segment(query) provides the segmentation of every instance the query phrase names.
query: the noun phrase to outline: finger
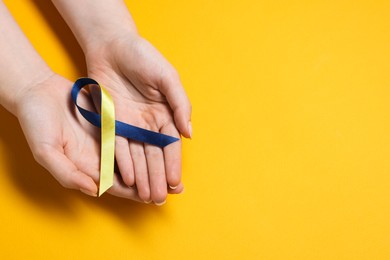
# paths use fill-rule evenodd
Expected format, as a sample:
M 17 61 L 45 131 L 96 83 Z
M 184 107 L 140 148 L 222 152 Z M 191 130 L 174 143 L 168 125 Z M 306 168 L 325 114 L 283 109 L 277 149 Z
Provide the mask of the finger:
M 128 140 L 126 138 L 119 136 L 117 136 L 115 140 L 115 151 L 116 149 L 115 155 L 120 173 L 125 184 L 130 187 L 134 185 L 135 184 L 134 175 L 133 163 L 132 158 L 130 155 L 130 149 Z
M 38 162 L 46 168 L 57 180 L 60 184 L 66 188 L 75 189 L 79 190 L 91 196 L 97 196 L 97 186 L 93 179 L 83 172 L 82 172 L 67 158 L 63 152 L 56 149 L 50 146 L 43 146 L 34 152 L 34 156 Z
M 143 201 L 138 195 L 138 192 L 136 188 L 134 187 L 130 188 L 123 182 L 119 179 L 117 175 L 114 175 L 114 181 L 113 185 L 108 191 L 108 193 L 115 196 L 124 198 L 129 199 L 140 202 L 144 202 Z
M 168 191 L 169 194 L 180 194 L 184 192 L 184 185 L 181 183 L 174 189 L 169 188 Z
M 163 152 L 161 148 L 153 145 L 148 144 L 144 144 L 145 150 L 146 159 L 148 168 L 151 194 L 151 198 L 157 205 L 161 205 L 165 203 L 167 195 L 167 185 L 165 173 L 164 159 Z
M 151 198 L 150 197 L 150 188 L 149 184 L 148 171 L 144 149 L 143 144 L 138 142 L 131 141 L 129 144 L 131 156 L 132 156 L 134 172 L 135 179 L 135 183 L 137 188 L 140 199 L 146 202 L 150 202 Z
M 192 128 L 191 119 L 192 107 L 190 102 L 181 83 L 180 79 L 176 71 L 173 68 L 170 73 L 166 73 L 163 77 L 161 86 L 160 90 L 166 97 L 168 102 L 174 113 L 174 117 L 175 123 L 177 127 L 182 135 L 188 138 L 192 138 Z
M 179 138 L 179 140 L 175 142 L 170 144 L 163 148 L 165 169 L 168 186 L 172 189 L 174 189 L 179 185 L 181 181 L 182 167 L 182 152 L 181 148 L 182 146 L 182 142 L 180 138 L 180 135 L 177 130 L 173 123 L 168 124 L 161 129 L 161 133 L 165 134 Z

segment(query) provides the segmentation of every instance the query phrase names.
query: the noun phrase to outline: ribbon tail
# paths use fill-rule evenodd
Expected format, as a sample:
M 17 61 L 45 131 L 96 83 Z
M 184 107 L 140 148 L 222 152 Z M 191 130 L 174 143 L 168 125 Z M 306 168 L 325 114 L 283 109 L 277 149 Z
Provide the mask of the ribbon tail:
M 114 163 L 115 141 L 115 111 L 114 104 L 112 98 L 108 92 L 100 84 L 101 94 L 101 153 L 100 172 L 99 193 L 98 195 L 99 197 L 113 185 L 114 173 Z

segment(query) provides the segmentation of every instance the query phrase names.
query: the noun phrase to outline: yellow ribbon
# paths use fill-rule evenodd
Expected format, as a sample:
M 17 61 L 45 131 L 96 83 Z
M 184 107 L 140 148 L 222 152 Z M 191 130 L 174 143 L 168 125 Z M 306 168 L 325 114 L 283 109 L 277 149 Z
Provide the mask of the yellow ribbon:
M 101 92 L 101 151 L 100 172 L 99 191 L 98 195 L 99 197 L 113 185 L 114 165 L 115 139 L 115 109 L 113 100 L 111 96 L 103 86 L 99 85 Z

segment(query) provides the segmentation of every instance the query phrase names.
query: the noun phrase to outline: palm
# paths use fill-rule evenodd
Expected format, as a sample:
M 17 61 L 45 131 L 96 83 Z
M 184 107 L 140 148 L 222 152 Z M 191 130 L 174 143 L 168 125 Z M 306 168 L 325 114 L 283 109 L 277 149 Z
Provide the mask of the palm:
M 150 130 L 180 137 L 175 126 L 171 109 L 165 97 L 160 91 L 159 83 L 165 68 L 169 65 L 155 49 L 143 42 L 128 48 L 125 40 L 107 50 L 103 50 L 95 57 L 87 58 L 89 76 L 96 80 L 109 90 L 114 100 L 116 111 L 116 118 L 121 121 Z M 116 159 L 124 182 L 129 186 L 136 185 L 140 197 L 145 201 L 161 202 L 165 200 L 167 189 L 167 183 L 174 183 L 174 187 L 180 184 L 180 152 L 180 143 L 172 145 L 164 149 L 145 144 L 141 144 L 118 136 L 116 142 Z M 170 190 L 173 194 L 181 191 L 182 187 L 176 191 Z M 98 102 L 98 92 L 94 96 Z
M 69 102 L 71 83 L 61 77 L 55 76 L 47 82 L 42 83 L 38 86 L 32 87 L 20 101 L 21 105 L 18 110 L 18 117 L 29 144 L 34 154 L 38 157 L 45 151 L 53 149 L 61 152 L 81 171 L 96 180 L 99 172 L 99 149 L 96 130 L 82 120 L 74 116 L 73 111 Z M 55 176 L 58 180 L 63 181 L 65 176 Z

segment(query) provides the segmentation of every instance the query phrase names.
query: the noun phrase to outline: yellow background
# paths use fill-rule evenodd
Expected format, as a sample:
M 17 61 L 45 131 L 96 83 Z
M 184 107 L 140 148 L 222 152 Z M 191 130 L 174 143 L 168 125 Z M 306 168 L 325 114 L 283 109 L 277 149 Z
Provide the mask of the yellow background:
M 390 1 L 338 1 L 258 1 L 254 0 L 226 1 L 127 0 L 142 35 L 152 42 L 177 68 L 194 107 L 193 114 L 194 139 L 184 142 L 184 182 L 186 189 L 184 195 L 170 196 L 163 208 L 139 204 L 105 195 L 99 199 L 87 197 L 76 191 L 65 190 L 44 170 L 34 162 L 16 119 L 0 108 L 0 209 L 1 259 L 166 259 L 390 259 L 390 41 Z M 85 66 L 81 51 L 72 35 L 49 1 L 19 1 L 9 0 L 5 2 L 37 50 L 54 70 L 72 80 L 85 75 Z

